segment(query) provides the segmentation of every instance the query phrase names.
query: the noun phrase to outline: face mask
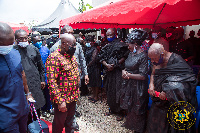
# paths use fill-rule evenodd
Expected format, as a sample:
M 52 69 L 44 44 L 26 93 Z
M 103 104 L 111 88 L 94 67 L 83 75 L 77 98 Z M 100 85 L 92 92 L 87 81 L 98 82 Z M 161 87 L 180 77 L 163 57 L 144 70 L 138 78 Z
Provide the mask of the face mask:
M 86 47 L 91 47 L 90 43 L 86 43 Z
M 53 34 L 52 37 L 55 38 L 58 36 L 55 34 Z
M 111 42 L 116 38 L 115 36 L 112 38 L 107 38 L 108 41 Z
M 158 62 L 159 63 L 153 62 L 153 64 L 157 66 L 158 65 L 162 64 L 163 62 L 163 56 L 161 54 Z
M 69 48 L 67 52 L 65 52 L 72 56 L 74 55 L 76 48 L 72 47 L 69 46 Z
M 7 54 L 12 50 L 13 46 L 14 45 L 10 45 L 6 46 L 0 46 L 0 54 L 5 55 Z
M 42 42 L 41 40 L 40 42 L 38 42 L 34 44 L 33 45 L 39 49 L 41 48 Z
M 28 41 L 26 42 L 19 42 L 19 44 L 18 45 L 24 48 L 28 46 L 29 45 Z
M 152 38 L 155 39 L 158 37 L 158 33 L 152 33 Z

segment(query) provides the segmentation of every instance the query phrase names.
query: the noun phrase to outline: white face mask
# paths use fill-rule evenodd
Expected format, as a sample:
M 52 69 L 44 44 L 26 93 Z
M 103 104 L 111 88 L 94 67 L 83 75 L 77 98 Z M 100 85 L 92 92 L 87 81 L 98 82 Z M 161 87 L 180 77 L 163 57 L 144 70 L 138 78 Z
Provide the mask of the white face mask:
M 29 45 L 28 41 L 26 42 L 19 42 L 19 44 L 18 45 L 25 48 L 26 47 Z
M 9 53 L 13 48 L 13 45 L 9 45 L 7 46 L 0 46 L 0 54 L 5 55 Z

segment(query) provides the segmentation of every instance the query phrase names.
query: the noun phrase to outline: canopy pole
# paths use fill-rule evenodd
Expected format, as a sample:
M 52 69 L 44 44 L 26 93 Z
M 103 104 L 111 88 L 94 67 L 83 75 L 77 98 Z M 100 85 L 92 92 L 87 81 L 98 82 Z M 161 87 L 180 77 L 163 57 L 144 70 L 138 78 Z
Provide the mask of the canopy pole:
M 156 22 L 161 14 L 163 10 L 166 5 L 166 4 L 165 2 L 157 18 L 154 23 L 153 28 L 155 26 Z
M 61 26 L 59 26 L 59 38 L 60 38 Z

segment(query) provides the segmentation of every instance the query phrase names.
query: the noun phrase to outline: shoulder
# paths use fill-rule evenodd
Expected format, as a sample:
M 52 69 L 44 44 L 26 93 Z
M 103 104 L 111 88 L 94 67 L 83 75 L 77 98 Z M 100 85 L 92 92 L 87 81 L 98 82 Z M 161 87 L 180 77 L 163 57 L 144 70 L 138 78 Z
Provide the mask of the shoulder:
M 140 53 L 139 54 L 139 58 L 142 60 L 147 60 L 148 58 L 148 56 L 146 52 L 144 51 Z
M 14 49 L 13 49 L 6 55 L 4 56 L 9 56 L 10 62 L 11 60 L 13 64 L 18 65 L 20 62 L 21 64 L 21 56 L 18 50 Z
M 76 42 L 76 48 L 80 49 L 81 48 L 83 47 L 79 44 L 81 43 Z
M 57 55 L 58 54 L 54 52 L 57 52 L 55 51 L 51 53 L 48 57 L 46 61 L 46 62 L 49 61 L 57 61 L 58 60 Z
M 34 51 L 39 51 L 39 49 L 35 47 L 35 46 L 31 44 L 32 45 L 28 45 L 27 48 L 27 49 L 36 50 Z
M 180 62 L 185 62 L 185 60 L 179 55 L 175 53 L 172 53 L 169 59 L 169 61 L 173 64 Z
M 105 44 L 107 45 L 103 46 L 101 50 L 105 50 L 112 46 L 112 44 L 108 43 L 110 44 Z
M 112 42 L 115 43 L 116 43 L 120 45 L 125 45 L 127 44 L 123 42 L 122 43 L 120 39 L 117 39 Z
M 51 51 L 45 46 L 43 46 L 40 48 L 46 51 Z
M 18 45 L 14 45 L 13 48 L 14 49 L 18 49 L 20 47 Z
M 12 55 L 16 55 L 14 57 L 18 58 L 19 57 L 20 57 L 20 54 L 18 50 L 13 47 L 13 48 L 10 52 L 9 54 Z M 20 58 L 20 59 L 21 59 L 22 58 Z

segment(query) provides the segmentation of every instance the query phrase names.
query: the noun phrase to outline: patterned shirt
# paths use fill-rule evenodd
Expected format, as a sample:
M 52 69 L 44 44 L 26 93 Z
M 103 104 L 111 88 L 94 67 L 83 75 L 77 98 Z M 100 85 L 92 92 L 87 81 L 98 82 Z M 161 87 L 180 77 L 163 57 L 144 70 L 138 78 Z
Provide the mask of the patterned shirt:
M 148 43 L 145 41 L 143 41 L 142 44 L 141 49 L 145 51 L 148 51 L 149 47 L 150 47 L 149 43 Z
M 75 56 L 71 57 L 67 54 L 62 55 L 61 53 L 60 55 L 60 49 L 58 49 L 52 53 L 48 58 L 46 62 L 47 76 L 51 99 L 52 102 L 61 104 L 62 102 L 70 103 L 74 101 L 77 101 L 79 96 L 79 81 L 80 81 L 78 69 L 78 63 L 77 65 Z

